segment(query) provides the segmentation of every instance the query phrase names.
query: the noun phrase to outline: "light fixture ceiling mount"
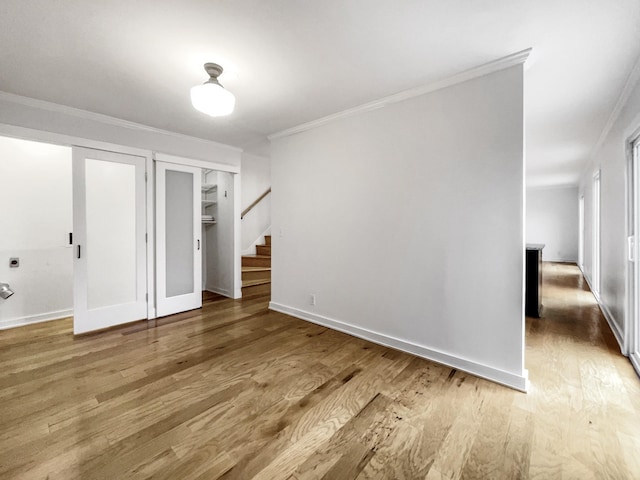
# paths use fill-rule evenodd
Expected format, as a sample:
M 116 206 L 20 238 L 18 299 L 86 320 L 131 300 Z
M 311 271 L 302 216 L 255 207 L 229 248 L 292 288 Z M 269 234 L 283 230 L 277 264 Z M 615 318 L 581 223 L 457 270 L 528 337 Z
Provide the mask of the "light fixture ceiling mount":
M 204 64 L 204 68 L 207 73 L 208 75 L 209 73 L 210 78 L 209 82 L 219 83 L 217 79 L 222 73 L 223 72 L 223 68 L 219 65 L 215 63 L 210 63 L 210 62 Z
M 223 73 L 223 68 L 219 65 L 215 63 L 205 63 L 204 68 L 210 78 L 203 84 L 192 87 L 191 92 L 191 98 L 194 108 L 206 114 L 214 117 L 227 115 L 233 112 L 235 104 L 235 96 L 227 90 L 219 83 L 218 78 Z

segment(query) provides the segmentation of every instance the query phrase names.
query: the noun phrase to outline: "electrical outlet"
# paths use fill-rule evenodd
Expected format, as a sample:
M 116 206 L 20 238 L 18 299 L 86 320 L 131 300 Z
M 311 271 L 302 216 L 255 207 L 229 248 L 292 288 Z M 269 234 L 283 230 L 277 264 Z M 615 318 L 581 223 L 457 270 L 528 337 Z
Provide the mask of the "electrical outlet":
M 316 304 L 316 295 L 314 294 L 310 294 L 309 299 L 309 303 L 311 306 L 315 306 Z
M 20 263 L 20 262 L 19 258 L 15 257 L 9 259 L 9 264 L 10 268 L 15 268 L 19 267 Z

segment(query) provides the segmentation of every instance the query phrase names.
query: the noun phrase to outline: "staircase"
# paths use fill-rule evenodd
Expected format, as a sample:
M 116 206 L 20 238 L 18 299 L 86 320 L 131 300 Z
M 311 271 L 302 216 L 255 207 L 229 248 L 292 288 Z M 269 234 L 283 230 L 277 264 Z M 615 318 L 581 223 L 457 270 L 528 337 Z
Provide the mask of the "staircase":
M 257 295 L 269 295 L 271 291 L 271 235 L 265 235 L 265 245 L 256 245 L 256 255 L 246 255 L 242 256 L 242 298 Z

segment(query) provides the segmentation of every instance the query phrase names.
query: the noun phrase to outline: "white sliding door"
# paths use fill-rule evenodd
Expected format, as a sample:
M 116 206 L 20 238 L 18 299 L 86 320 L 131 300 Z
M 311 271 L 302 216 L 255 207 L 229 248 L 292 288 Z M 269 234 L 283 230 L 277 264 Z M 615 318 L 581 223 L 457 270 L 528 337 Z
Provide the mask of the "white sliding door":
M 157 315 L 162 316 L 202 307 L 201 184 L 201 168 L 156 161 L 156 232 Z
M 74 333 L 79 334 L 133 321 L 147 318 L 146 284 L 145 201 L 145 159 L 141 157 L 78 147 L 73 147 L 73 198 L 74 296 Z

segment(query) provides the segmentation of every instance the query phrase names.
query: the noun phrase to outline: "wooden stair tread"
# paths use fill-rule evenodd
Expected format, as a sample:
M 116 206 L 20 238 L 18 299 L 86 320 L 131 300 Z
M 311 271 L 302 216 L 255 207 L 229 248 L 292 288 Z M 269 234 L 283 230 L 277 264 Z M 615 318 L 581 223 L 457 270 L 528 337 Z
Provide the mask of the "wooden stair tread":
M 249 255 L 244 255 L 241 257 L 248 258 L 260 258 L 269 259 L 272 257 L 269 255 L 263 255 L 251 254 L 247 254 Z
M 242 266 L 242 272 L 254 272 L 267 271 L 271 271 L 271 267 L 260 267 L 246 266 Z
M 251 280 L 243 281 L 242 283 L 242 287 L 248 287 L 258 285 L 268 284 L 271 283 L 271 279 L 259 279 L 255 280 Z

